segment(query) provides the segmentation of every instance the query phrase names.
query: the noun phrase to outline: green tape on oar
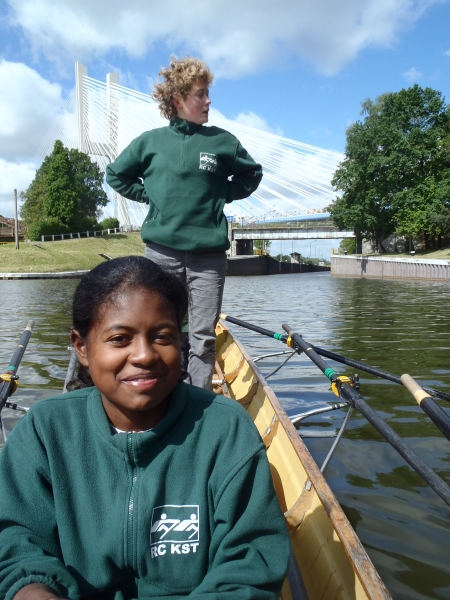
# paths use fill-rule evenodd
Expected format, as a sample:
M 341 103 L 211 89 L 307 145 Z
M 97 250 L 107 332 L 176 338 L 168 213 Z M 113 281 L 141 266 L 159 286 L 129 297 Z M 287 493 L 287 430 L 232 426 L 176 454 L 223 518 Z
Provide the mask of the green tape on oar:
M 336 372 L 330 367 L 326 369 L 325 369 L 324 373 L 327 378 L 331 379 L 333 375 L 336 375 Z
M 273 336 L 274 339 L 278 340 L 282 340 L 284 336 L 283 334 L 279 333 L 274 333 Z

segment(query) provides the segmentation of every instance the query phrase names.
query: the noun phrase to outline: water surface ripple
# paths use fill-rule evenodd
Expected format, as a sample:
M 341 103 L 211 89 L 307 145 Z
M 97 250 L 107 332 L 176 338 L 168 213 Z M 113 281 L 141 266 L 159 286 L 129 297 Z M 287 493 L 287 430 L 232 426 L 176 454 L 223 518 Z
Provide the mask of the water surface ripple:
M 438 282 L 364 280 L 332 277 L 319 273 L 244 278 L 231 276 L 226 282 L 222 312 L 279 332 L 285 322 L 313 344 L 397 374 L 409 373 L 422 383 L 450 393 L 450 284 Z M 328 481 L 395 600 L 424 599 L 450 599 L 450 509 L 359 414 L 354 412 L 347 430 L 324 475 Z M 60 392 L 68 359 L 67 347 L 70 328 L 70 300 L 77 281 L 0 281 L 2 308 L 0 315 L 0 361 L 5 367 L 29 318 L 37 322 L 20 370 L 20 386 L 13 399 L 28 406 L 41 398 Z M 405 389 L 361 372 L 361 393 L 370 405 L 450 485 L 450 444 L 429 420 Z M 298 355 L 269 380 L 289 415 L 334 401 L 327 380 L 307 358 Z M 233 330 L 254 356 L 286 349 L 281 343 L 232 325 Z M 342 410 L 306 421 L 303 428 L 312 431 L 335 431 L 341 424 L 346 412 Z M 333 441 L 329 438 L 307 438 L 305 442 L 320 465 Z M 281 360 L 273 358 L 259 362 L 263 374 L 270 372 Z M 5 410 L 5 423 L 10 429 L 17 420 L 18 414 Z M 355 369 L 330 363 L 340 373 L 354 375 Z M 450 404 L 440 401 L 440 405 L 450 413 Z

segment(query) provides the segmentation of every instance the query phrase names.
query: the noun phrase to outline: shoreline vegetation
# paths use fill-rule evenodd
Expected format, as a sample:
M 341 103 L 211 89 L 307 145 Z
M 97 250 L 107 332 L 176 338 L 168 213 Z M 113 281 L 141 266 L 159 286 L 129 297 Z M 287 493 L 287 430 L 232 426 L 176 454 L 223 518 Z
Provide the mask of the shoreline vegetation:
M 87 270 L 110 258 L 129 255 L 144 255 L 144 244 L 141 239 L 139 231 L 125 234 L 115 234 L 96 237 L 84 238 L 50 242 L 21 242 L 19 251 L 15 249 L 14 243 L 0 244 L 0 273 L 51 273 L 68 271 Z M 435 251 L 416 251 L 414 258 L 439 259 L 450 259 L 450 247 Z M 411 258 L 411 254 L 401 253 L 385 253 L 381 254 L 371 254 L 366 256 Z

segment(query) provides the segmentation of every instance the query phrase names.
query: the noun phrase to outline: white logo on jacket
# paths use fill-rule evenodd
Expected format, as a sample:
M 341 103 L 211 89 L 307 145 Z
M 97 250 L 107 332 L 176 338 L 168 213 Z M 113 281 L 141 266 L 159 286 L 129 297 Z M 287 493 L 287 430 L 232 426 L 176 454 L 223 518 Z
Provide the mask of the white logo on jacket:
M 200 152 L 200 160 L 199 169 L 206 170 L 211 172 L 215 172 L 217 168 L 217 158 L 215 154 Z
M 151 557 L 154 558 L 168 554 L 183 554 L 196 553 L 200 540 L 199 517 L 199 505 L 164 505 L 153 508 L 150 532 Z

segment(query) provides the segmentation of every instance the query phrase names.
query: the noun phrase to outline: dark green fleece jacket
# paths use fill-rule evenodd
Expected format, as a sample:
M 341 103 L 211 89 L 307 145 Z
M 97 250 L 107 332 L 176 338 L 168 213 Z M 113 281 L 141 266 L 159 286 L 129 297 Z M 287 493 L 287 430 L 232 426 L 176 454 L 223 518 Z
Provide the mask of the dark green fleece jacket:
M 144 242 L 154 242 L 174 249 L 188 251 L 223 251 L 229 248 L 226 217 L 223 212 L 225 203 L 249 197 L 257 188 L 262 178 L 262 167 L 254 161 L 235 136 L 220 128 L 198 125 L 175 117 L 168 126 L 145 132 L 133 141 L 106 170 L 106 182 L 125 198 L 149 204 L 149 212 L 142 226 L 141 235 Z
M 174 600 L 187 597 L 200 600 L 277 600 L 287 567 L 290 548 L 289 538 L 274 491 L 264 446 L 250 418 L 237 403 L 207 391 L 181 383 L 172 392 L 169 413 L 151 432 L 113 434 L 96 387 L 42 400 L 34 406 L 13 430 L 0 456 L 0 599 L 11 600 L 19 589 L 30 583 L 39 582 L 50 586 L 61 598 L 107 600 Z

